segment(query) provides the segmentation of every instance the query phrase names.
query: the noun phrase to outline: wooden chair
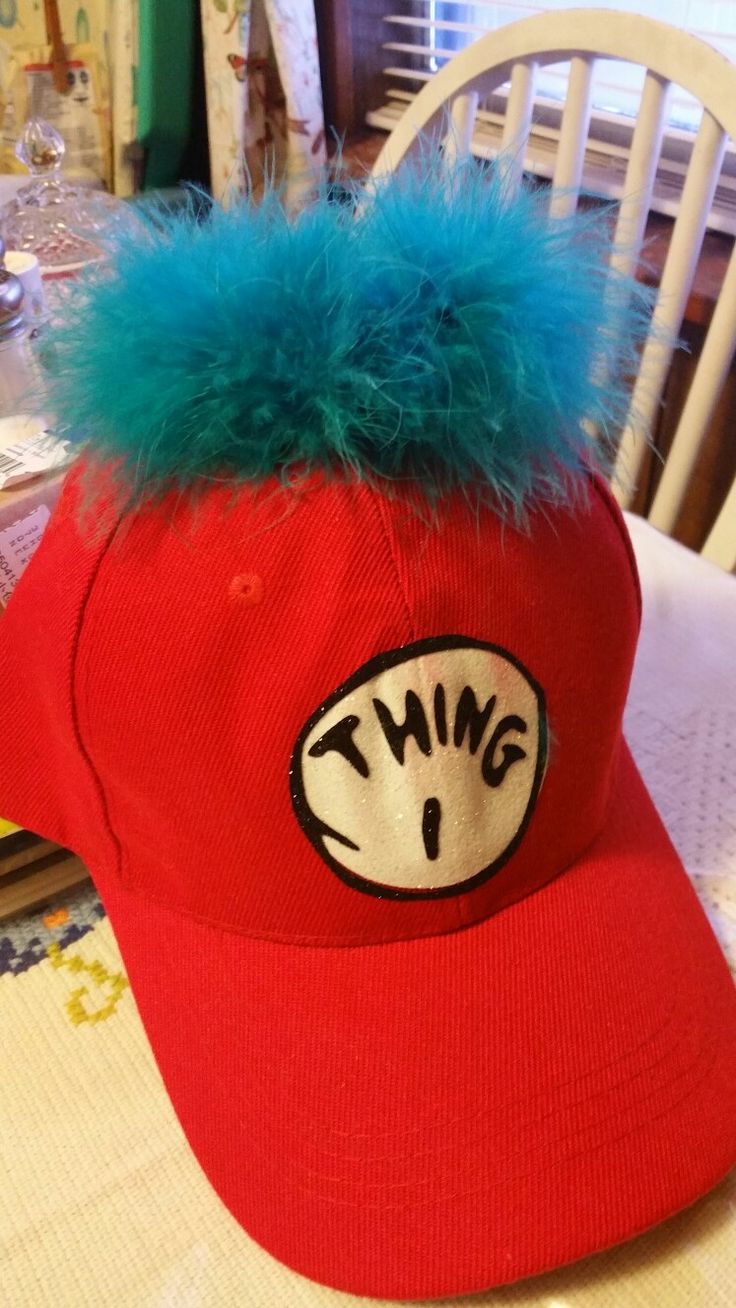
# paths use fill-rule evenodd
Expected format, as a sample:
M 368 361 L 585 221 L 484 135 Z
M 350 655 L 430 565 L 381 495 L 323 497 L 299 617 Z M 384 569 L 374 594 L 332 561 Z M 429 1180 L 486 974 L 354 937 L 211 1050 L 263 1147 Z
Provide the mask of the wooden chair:
M 537 68 L 570 60 L 570 74 L 553 179 L 552 214 L 563 215 L 574 210 L 581 181 L 591 110 L 591 91 L 595 62 L 599 58 L 625 61 L 646 69 L 617 223 L 615 265 L 632 273 L 638 264 L 665 124 L 667 94 L 671 83 L 683 88 L 704 106 L 701 123 L 696 136 L 660 282 L 654 317 L 675 338 L 680 330 L 728 138 L 736 139 L 736 67 L 707 44 L 680 30 L 636 14 L 580 9 L 546 13 L 505 26 L 483 37 L 451 59 L 421 90 L 391 133 L 374 166 L 372 176 L 377 179 L 399 166 L 419 137 L 451 122 L 444 144 L 447 159 L 470 147 L 479 100 L 510 81 L 501 148 L 508 153 L 509 185 L 519 185 L 532 118 Z M 650 522 L 664 532 L 671 533 L 736 348 L 736 254 L 730 259 L 721 291 L 649 515 Z M 640 373 L 632 389 L 630 412 L 653 429 L 673 354 L 653 333 L 642 354 Z M 736 567 L 736 479 L 703 546 L 702 555 L 728 569 Z M 625 508 L 634 496 L 620 487 L 634 487 L 647 449 L 629 420 L 621 436 L 614 489 Z

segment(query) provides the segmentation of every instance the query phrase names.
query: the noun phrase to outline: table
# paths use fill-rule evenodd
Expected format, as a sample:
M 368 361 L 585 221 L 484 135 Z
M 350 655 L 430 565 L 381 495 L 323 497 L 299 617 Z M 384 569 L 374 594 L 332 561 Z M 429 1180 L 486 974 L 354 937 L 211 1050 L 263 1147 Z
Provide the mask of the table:
M 63 898 L 33 924 L 27 950 L 0 979 L 0 1126 L 6 1169 L 0 1191 L 0 1247 L 4 1249 L 0 1303 L 12 1308 L 322 1308 L 385 1308 L 386 1301 L 370 1301 L 316 1286 L 280 1265 L 248 1238 L 219 1202 L 192 1157 L 168 1102 L 143 1033 L 108 922 L 93 896 L 76 908 Z M 626 716 L 626 730 L 634 753 L 736 974 L 736 706 L 732 689 L 736 654 L 736 581 L 639 520 L 628 517 L 645 593 L 643 629 Z M 680 1215 L 632 1242 L 541 1277 L 454 1302 L 475 1308 L 733 1308 L 736 1282 L 736 1170 L 716 1190 Z

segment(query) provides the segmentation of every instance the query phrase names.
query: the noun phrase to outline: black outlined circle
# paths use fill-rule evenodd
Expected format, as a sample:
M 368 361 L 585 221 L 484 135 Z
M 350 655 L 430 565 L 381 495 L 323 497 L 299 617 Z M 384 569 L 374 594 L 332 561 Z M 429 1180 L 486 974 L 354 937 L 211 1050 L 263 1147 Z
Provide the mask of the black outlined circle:
M 375 897 L 396 900 L 436 899 L 453 897 L 477 888 L 501 869 L 519 847 L 531 819 L 544 775 L 547 760 L 548 738 L 545 696 L 541 686 L 519 659 L 502 646 L 458 635 L 426 638 L 379 654 L 369 660 L 332 692 L 307 720 L 295 742 L 290 765 L 290 790 L 293 809 L 300 826 L 322 860 L 346 884 L 352 888 Z M 326 849 L 323 838 L 327 834 L 345 841 L 313 813 L 306 799 L 302 769 L 303 747 L 315 727 L 336 703 L 380 673 L 425 654 L 463 648 L 483 650 L 503 658 L 521 674 L 535 695 L 538 709 L 538 747 L 534 775 L 523 817 L 514 836 L 498 857 L 466 880 L 437 888 L 406 889 L 366 879 L 344 866 Z

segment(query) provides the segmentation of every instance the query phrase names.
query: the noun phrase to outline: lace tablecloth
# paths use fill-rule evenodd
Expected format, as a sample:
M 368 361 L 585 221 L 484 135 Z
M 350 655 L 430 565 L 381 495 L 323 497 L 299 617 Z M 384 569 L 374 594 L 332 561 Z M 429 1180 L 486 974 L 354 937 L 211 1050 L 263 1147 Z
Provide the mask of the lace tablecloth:
M 91 891 L 9 927 L 0 954 L 0 1134 L 4 1167 L 0 1189 L 0 1306 L 10 1308 L 277 1308 L 379 1308 L 379 1304 L 317 1286 L 282 1267 L 247 1237 L 222 1206 L 193 1159 L 167 1100 L 140 1024 L 109 924 Z M 644 591 L 644 625 L 626 717 L 626 731 L 641 770 L 693 880 L 732 968 L 736 972 L 736 696 L 736 582 L 639 521 L 629 519 Z M 453 1301 L 474 1308 L 733 1308 L 736 1303 L 736 1172 L 692 1208 L 626 1245 L 514 1286 Z

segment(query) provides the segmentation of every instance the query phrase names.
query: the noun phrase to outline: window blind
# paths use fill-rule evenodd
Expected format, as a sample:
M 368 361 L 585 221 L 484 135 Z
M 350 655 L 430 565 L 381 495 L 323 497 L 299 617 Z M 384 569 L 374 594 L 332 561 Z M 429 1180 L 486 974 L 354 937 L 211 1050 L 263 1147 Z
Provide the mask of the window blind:
M 380 107 L 366 115 L 370 126 L 391 130 L 415 94 L 455 54 L 477 38 L 505 24 L 543 12 L 574 7 L 569 0 L 543 0 L 532 6 L 517 0 L 392 0 L 386 0 L 391 7 L 384 15 L 376 40 L 381 47 L 385 97 Z M 591 124 L 583 184 L 614 199 L 621 194 L 644 70 L 612 60 L 598 60 L 593 86 Z M 679 26 L 711 44 L 736 62 L 736 0 L 599 0 L 584 7 L 629 10 Z M 652 203 L 657 211 L 675 215 L 694 135 L 700 120 L 701 106 L 681 88 L 673 87 L 668 102 L 668 123 Z M 561 64 L 538 69 L 532 131 L 525 166 L 528 172 L 552 177 L 562 108 L 570 66 Z M 730 143 L 708 226 L 736 235 L 736 148 Z M 506 87 L 481 103 L 473 141 L 473 151 L 481 157 L 493 157 L 500 143 Z

